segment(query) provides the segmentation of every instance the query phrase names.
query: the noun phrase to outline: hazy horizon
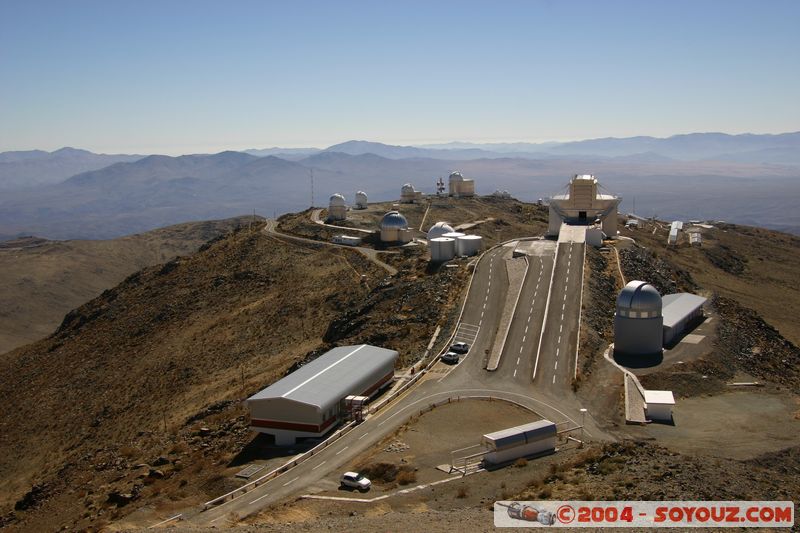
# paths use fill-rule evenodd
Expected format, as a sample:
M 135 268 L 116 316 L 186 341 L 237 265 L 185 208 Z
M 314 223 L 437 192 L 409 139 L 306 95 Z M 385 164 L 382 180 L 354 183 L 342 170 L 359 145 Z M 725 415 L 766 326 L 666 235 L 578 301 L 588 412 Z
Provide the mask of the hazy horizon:
M 229 4 L 200 1 L 113 3 L 94 1 L 74 3 L 35 1 L 0 3 L 0 71 L 5 82 L 0 89 L 0 151 L 78 147 L 101 153 L 159 153 L 171 155 L 271 147 L 324 147 L 355 138 L 405 146 L 451 142 L 542 142 L 645 135 L 663 137 L 688 132 L 763 133 L 800 130 L 800 108 L 797 103 L 800 2 L 685 2 L 509 2 L 502 5 L 454 2 L 388 4 L 304 2 L 286 4 L 243 0 Z

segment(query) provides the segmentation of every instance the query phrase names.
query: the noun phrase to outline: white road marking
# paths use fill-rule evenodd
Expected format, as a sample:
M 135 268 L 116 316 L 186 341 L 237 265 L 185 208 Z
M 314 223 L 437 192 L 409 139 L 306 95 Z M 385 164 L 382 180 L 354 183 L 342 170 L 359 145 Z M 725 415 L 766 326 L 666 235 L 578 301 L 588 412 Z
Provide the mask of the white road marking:
M 370 433 L 368 432 L 365 433 L 358 438 L 357 440 L 360 440 L 365 437 Z
M 228 515 L 223 515 L 210 521 L 210 523 L 213 523 L 221 519 L 226 517 Z
M 562 325 L 561 323 L 559 332 L 562 333 L 563 331 L 563 323 Z
M 563 321 L 564 317 L 563 309 L 562 307 L 561 321 Z
M 312 470 L 316 470 L 318 468 L 322 466 L 327 462 L 325 461 L 323 461 L 316 466 L 312 468 Z
M 486 303 L 483 304 L 483 309 L 487 308 L 486 307 Z
M 562 337 L 563 336 L 559 335 L 558 340 L 558 344 L 562 343 L 561 342 Z
M 517 370 L 515 368 L 513 375 L 513 377 L 516 377 Z
M 564 297 L 564 301 L 566 300 L 567 294 L 565 290 Z
M 552 383 L 555 384 L 556 377 L 554 374 L 553 378 Z
M 520 361 L 520 357 L 518 357 L 516 363 L 518 365 Z
M 554 366 L 554 370 L 557 370 L 558 362 L 559 361 L 556 361 Z
M 527 334 L 529 327 L 530 326 L 526 325 L 525 330 L 525 334 Z
M 557 358 L 560 352 L 560 348 L 557 348 L 556 355 Z
M 283 486 L 287 486 L 292 483 L 298 479 L 299 479 L 299 476 L 298 476 L 289 481 L 284 484 L 283 485 Z
M 347 449 L 349 448 L 349 446 L 345 446 L 345 447 L 336 453 L 335 455 L 338 455 L 342 453 Z
M 522 339 L 522 343 L 525 343 L 526 339 L 526 338 L 525 334 Z
M 250 502 L 250 505 L 257 503 L 257 502 L 266 497 L 270 494 L 268 493 L 261 496 Z
M 523 349 L 523 347 L 520 347 L 520 352 L 518 353 L 522 353 Z

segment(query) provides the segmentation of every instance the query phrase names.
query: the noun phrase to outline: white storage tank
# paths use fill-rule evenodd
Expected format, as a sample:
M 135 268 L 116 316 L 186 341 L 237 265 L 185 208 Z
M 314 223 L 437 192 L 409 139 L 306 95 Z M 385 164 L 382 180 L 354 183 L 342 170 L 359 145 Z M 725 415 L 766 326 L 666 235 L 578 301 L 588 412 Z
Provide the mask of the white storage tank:
M 454 239 L 465 236 L 465 234 L 457 231 L 453 231 L 451 232 L 445 233 L 440 236 L 445 237 L 446 237 Z
M 482 247 L 482 237 L 475 235 L 464 235 L 456 239 L 456 252 L 458 256 L 473 256 L 478 254 Z
M 456 240 L 448 237 L 436 237 L 429 240 L 430 249 L 432 262 L 443 262 L 451 260 L 455 257 L 456 247 Z

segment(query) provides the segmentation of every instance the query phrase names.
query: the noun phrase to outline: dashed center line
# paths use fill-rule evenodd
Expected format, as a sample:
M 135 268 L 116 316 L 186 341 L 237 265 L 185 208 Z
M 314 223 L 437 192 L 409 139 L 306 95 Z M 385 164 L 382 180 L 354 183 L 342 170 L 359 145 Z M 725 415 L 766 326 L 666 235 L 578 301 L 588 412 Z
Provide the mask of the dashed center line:
M 555 384 L 556 377 L 554 374 L 553 378 L 552 383 Z
M 559 361 L 556 361 L 554 366 L 554 370 L 557 370 L 558 362 Z
M 261 496 L 250 502 L 250 505 L 257 503 L 257 502 L 266 497 L 270 494 L 268 493 Z
M 322 466 L 327 462 L 325 461 L 323 461 L 316 466 L 312 468 L 312 470 L 316 470 L 316 469 L 321 467 Z
M 287 486 L 295 481 L 299 479 L 299 476 L 298 476 L 289 481 L 284 484 L 283 485 L 283 486 Z
M 342 453 L 349 448 L 349 446 L 345 446 L 344 448 L 337 452 L 336 453 L 335 455 L 338 455 Z
M 516 377 L 517 370 L 515 368 L 513 375 L 513 377 Z
M 360 440 L 367 436 L 370 433 L 368 432 L 365 433 L 358 438 L 357 440 Z
M 517 366 L 520 362 L 520 357 L 518 357 L 516 362 Z

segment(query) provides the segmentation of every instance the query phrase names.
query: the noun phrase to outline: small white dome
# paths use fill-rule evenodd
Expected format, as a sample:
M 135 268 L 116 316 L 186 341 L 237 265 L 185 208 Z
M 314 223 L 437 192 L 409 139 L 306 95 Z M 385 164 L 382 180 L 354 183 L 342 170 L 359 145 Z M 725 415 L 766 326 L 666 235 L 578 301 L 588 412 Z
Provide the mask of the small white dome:
M 414 192 L 414 188 L 412 184 L 408 183 L 407 183 L 402 186 L 401 191 L 403 193 L 412 193 Z
M 453 171 L 449 176 L 449 181 L 463 181 L 464 179 L 462 174 L 458 171 Z
M 629 282 L 622 290 L 619 295 L 616 302 L 617 312 L 622 316 L 628 316 L 630 311 L 634 311 L 639 315 L 644 317 L 661 316 L 662 310 L 662 298 L 658 291 L 650 284 L 643 281 L 634 280 Z
M 330 197 L 329 205 L 332 206 L 345 206 L 346 202 L 345 198 L 342 194 L 336 193 Z
M 428 230 L 427 237 L 429 241 L 435 238 L 438 238 L 447 233 L 451 233 L 455 230 L 445 222 L 440 221 L 435 224 Z
M 394 229 L 408 229 L 408 224 L 406 218 L 401 214 L 397 211 L 388 211 L 383 217 L 381 221 L 380 226 L 381 230 Z
M 366 193 L 363 191 L 357 191 L 355 196 L 357 204 L 358 203 L 365 203 L 368 201 L 368 197 Z

